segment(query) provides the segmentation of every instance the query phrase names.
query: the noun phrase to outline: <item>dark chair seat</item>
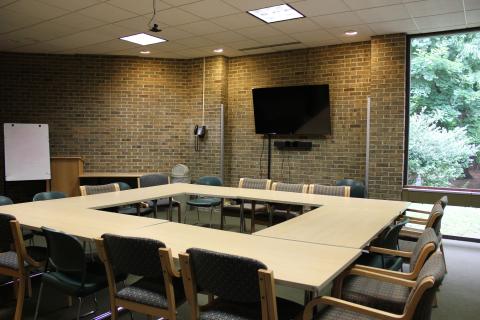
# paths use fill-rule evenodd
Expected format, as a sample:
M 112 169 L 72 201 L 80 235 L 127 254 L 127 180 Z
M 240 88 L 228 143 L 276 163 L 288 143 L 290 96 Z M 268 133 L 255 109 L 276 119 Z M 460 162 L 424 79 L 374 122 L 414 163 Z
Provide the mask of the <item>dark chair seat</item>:
M 168 207 L 169 205 L 169 199 L 167 198 L 157 199 L 157 207 Z M 180 204 L 179 202 L 172 200 L 172 206 L 175 207 L 179 206 Z M 154 206 L 154 201 L 147 201 L 148 205 L 152 207 Z
M 217 299 L 208 305 L 202 308 L 200 315 L 200 320 L 262 320 L 261 311 L 261 305 L 258 303 L 245 303 L 241 304 L 237 303 L 232 303 L 221 299 Z M 278 320 L 289 320 L 293 319 L 302 312 L 303 306 L 288 300 L 277 298 Z
M 407 300 L 411 290 L 407 287 L 378 280 L 359 276 L 352 276 L 345 279 L 342 292 L 342 298 L 348 301 L 378 309 L 399 314 L 402 314 Z
M 340 308 L 332 307 L 328 306 L 319 312 L 314 318 L 320 320 L 376 320 L 377 318 L 365 315 L 352 311 Z
M 355 264 L 359 264 L 377 268 L 386 269 L 397 271 L 400 270 L 403 264 L 403 260 L 401 257 L 397 257 L 372 253 L 363 253 L 355 262 Z
M 6 252 L 0 253 L 0 266 L 15 270 L 19 270 L 18 262 L 17 253 L 13 251 L 10 251 Z M 25 267 L 27 267 L 29 263 L 25 262 L 24 263 Z
M 25 248 L 29 256 L 32 257 L 35 261 L 42 262 L 47 260 L 48 256 L 48 252 L 46 247 L 34 246 L 29 246 Z
M 117 292 L 117 297 L 122 299 L 147 305 L 164 309 L 168 308 L 168 301 L 165 290 L 163 279 L 156 279 L 142 278 L 142 279 L 124 288 Z M 183 284 L 181 278 L 174 278 L 172 282 L 173 282 L 175 297 L 175 302 L 177 306 L 185 301 L 185 296 L 183 288 Z
M 206 207 L 219 206 L 221 203 L 221 199 L 219 198 L 196 198 L 187 201 L 187 204 L 190 205 L 198 207 Z
M 398 240 L 399 244 L 399 250 L 404 251 L 412 252 L 414 249 L 416 245 L 416 241 L 412 241 L 400 239 Z
M 230 214 L 228 213 L 236 214 L 238 215 L 240 211 L 240 204 L 232 204 L 224 207 L 223 210 L 224 214 Z M 262 204 L 256 204 L 255 207 L 255 213 L 259 212 L 266 211 L 266 205 Z M 247 202 L 245 203 L 244 204 L 244 212 L 249 213 L 251 213 L 252 209 L 252 203 Z
M 277 224 L 285 221 L 293 217 L 295 217 L 291 215 L 286 213 L 280 212 L 274 212 L 272 216 L 272 222 L 273 224 Z M 255 218 L 257 221 L 268 222 L 269 220 L 269 214 L 265 212 L 255 213 Z
M 138 215 L 138 211 L 136 206 L 123 206 L 118 208 L 118 213 L 122 214 L 131 215 Z M 152 207 L 149 207 L 145 208 L 140 208 L 140 216 L 145 216 L 153 213 L 153 211 L 154 211 Z

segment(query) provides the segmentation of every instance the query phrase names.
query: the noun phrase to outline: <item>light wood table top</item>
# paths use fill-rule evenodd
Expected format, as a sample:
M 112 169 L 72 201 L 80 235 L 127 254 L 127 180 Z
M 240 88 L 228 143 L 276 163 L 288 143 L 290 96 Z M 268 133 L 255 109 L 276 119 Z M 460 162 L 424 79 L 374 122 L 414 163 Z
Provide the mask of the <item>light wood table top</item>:
M 193 247 L 253 258 L 265 263 L 269 269 L 273 270 L 277 283 L 312 291 L 317 290 L 328 284 L 343 270 L 347 267 L 360 255 L 361 251 L 356 249 L 336 247 L 263 237 L 256 237 L 250 235 L 169 222 L 134 230 L 118 232 L 118 235 L 142 237 L 154 239 L 164 242 L 171 249 L 174 257 L 178 257 L 178 253 L 184 252 L 189 248 Z
M 117 172 L 85 172 L 81 174 L 80 173 L 79 178 L 137 178 L 150 173 L 141 173 L 123 172 L 125 173 Z

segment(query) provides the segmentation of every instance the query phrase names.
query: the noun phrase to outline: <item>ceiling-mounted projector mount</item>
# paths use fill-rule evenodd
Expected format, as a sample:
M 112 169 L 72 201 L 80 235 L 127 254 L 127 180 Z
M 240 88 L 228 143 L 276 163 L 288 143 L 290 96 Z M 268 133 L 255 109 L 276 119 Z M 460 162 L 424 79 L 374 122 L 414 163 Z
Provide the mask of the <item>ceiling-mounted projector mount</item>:
M 157 12 L 156 4 L 156 0 L 153 0 L 153 14 L 150 20 L 148 25 L 151 32 L 153 32 L 157 33 L 162 31 L 159 27 L 157 23 L 153 23 L 153 27 L 152 24 L 152 22 L 155 20 L 156 16 L 156 10 Z
M 151 27 L 150 31 L 155 32 L 161 32 L 162 30 L 158 28 L 158 24 L 153 24 L 153 27 Z

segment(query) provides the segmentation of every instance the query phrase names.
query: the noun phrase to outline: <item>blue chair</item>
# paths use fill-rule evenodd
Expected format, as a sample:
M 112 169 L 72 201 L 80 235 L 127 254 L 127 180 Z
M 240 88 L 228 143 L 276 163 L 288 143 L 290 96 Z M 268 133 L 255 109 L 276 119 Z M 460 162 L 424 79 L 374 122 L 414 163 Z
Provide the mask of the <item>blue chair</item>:
M 0 206 L 6 205 L 10 205 L 13 204 L 13 201 L 9 198 L 5 196 L 0 196 Z
M 209 225 L 212 226 L 212 222 L 213 208 L 219 206 L 223 203 L 221 198 L 207 197 L 198 197 L 188 200 L 187 203 L 188 205 L 197 209 L 197 215 L 198 221 L 200 221 L 199 208 L 210 208 L 210 221 Z M 220 178 L 212 176 L 204 176 L 196 180 L 195 184 L 203 185 L 216 186 L 222 186 L 222 181 Z M 186 213 L 183 221 L 186 223 Z
M 350 197 L 363 198 L 365 198 L 365 187 L 364 182 L 351 179 L 342 179 L 336 181 L 336 186 L 350 186 Z
M 66 194 L 62 192 L 52 191 L 48 192 L 42 192 L 35 194 L 32 201 L 41 201 L 57 199 L 66 198 Z

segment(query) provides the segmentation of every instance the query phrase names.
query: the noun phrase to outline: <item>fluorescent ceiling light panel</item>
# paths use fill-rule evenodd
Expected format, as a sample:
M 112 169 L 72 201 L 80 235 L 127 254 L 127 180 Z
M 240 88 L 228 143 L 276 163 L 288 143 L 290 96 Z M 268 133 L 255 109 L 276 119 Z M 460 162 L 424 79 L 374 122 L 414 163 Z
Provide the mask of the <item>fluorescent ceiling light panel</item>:
M 249 11 L 247 12 L 267 23 L 271 23 L 276 22 L 288 20 L 300 18 L 304 18 L 304 15 L 294 9 L 286 4 L 270 7 Z
M 119 39 L 135 43 L 141 45 L 149 45 L 167 41 L 164 39 L 160 38 L 143 33 L 139 33 L 139 34 L 132 35 L 130 36 L 122 37 Z

